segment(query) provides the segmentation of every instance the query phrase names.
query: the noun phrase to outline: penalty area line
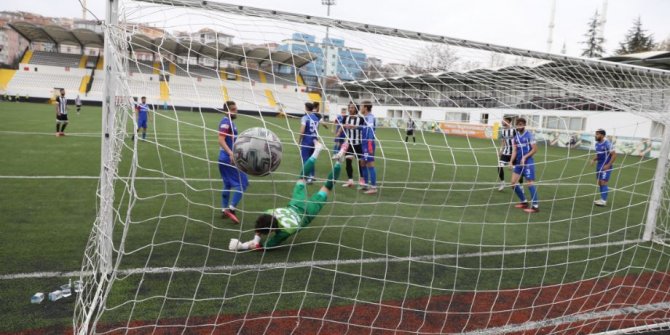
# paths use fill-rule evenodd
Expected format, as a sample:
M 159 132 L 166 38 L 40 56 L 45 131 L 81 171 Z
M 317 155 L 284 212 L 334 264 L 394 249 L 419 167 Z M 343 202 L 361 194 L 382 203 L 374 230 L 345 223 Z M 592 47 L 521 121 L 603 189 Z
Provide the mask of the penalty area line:
M 139 274 L 157 274 L 190 272 L 199 273 L 220 273 L 246 271 L 253 270 L 257 271 L 284 268 L 290 269 L 308 267 L 318 267 L 383 263 L 396 263 L 412 261 L 417 262 L 423 262 L 463 258 L 470 258 L 502 256 L 541 252 L 573 250 L 629 245 L 645 242 L 639 239 L 637 240 L 628 240 L 590 244 L 565 245 L 561 246 L 536 248 L 522 248 L 510 250 L 455 254 L 430 255 L 399 257 L 383 257 L 363 259 L 329 260 L 306 261 L 287 263 L 246 264 L 242 265 L 228 265 L 209 267 L 160 267 L 125 269 L 117 270 L 117 276 L 123 276 Z M 38 279 L 49 278 L 78 277 L 85 275 L 91 275 L 91 273 L 79 271 L 43 272 L 21 273 L 0 275 L 0 280 L 10 280 L 36 278 Z

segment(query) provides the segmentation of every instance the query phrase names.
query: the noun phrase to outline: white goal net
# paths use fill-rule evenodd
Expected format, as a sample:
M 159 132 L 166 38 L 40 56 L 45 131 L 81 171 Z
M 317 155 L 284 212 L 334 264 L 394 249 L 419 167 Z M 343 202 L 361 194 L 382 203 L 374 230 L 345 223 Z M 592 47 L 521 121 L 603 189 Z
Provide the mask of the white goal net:
M 154 333 L 158 334 L 465 333 L 577 334 L 618 330 L 642 331 L 670 323 L 670 235 L 667 166 L 670 138 L 670 71 L 542 53 L 360 23 L 206 1 L 174 0 L 138 2 L 112 1 L 105 25 L 105 70 L 97 73 L 89 94 L 103 99 L 103 140 L 98 214 L 83 260 L 84 291 L 78 296 L 74 318 L 76 334 Z M 223 153 L 231 143 L 228 100 L 235 102 L 237 131 L 260 126 L 277 134 L 284 147 L 280 169 L 264 177 L 226 179 L 235 166 Z M 304 209 L 311 222 L 298 229 L 280 228 L 263 237 L 259 250 L 229 250 L 230 240 L 253 241 L 259 216 L 281 207 Z M 319 123 L 317 139 L 326 146 L 314 162 L 301 130 Z M 337 163 L 338 139 L 362 152 Z M 295 183 L 314 165 L 314 184 Z M 280 234 L 287 234 L 276 249 L 266 243 Z M 312 202 L 294 205 L 302 189 Z M 328 183 L 331 170 L 339 178 L 331 188 Z M 349 126 L 341 133 L 338 116 Z M 306 116 L 306 103 L 316 110 Z

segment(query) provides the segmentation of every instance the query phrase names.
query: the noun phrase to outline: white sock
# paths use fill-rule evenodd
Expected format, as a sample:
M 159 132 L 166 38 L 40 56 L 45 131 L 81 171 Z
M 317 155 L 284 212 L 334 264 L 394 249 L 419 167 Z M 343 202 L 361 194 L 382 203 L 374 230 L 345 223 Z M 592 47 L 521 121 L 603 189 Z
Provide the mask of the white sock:
M 312 155 L 310 156 L 316 159 L 318 158 L 318 156 L 323 148 L 323 145 L 319 142 L 315 142 L 314 145 L 314 151 Z
M 347 152 L 349 145 L 349 144 L 350 143 L 346 142 L 342 144 L 338 153 L 338 155 L 343 155 Z

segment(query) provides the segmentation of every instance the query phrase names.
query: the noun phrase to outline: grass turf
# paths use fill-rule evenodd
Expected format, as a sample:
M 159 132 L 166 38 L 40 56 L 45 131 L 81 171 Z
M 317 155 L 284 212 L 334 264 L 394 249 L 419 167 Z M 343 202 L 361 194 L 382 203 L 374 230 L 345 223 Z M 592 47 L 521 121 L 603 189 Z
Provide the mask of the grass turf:
M 294 132 L 300 127 L 293 119 L 238 117 L 238 129 L 264 125 L 279 135 L 285 148 L 281 168 L 268 178 L 251 178 L 251 185 L 241 205 L 241 227 L 220 219 L 220 183 L 217 165 L 218 148 L 216 128 L 221 114 L 162 111 L 151 123 L 147 142 L 137 142 L 136 202 L 127 218 L 129 190 L 123 178 L 116 183 L 115 246 L 124 248 L 120 270 L 149 267 L 192 267 L 204 269 L 196 272 L 121 275 L 113 286 L 102 323 L 122 325 L 131 320 L 147 321 L 222 314 L 260 313 L 276 310 L 321 307 L 449 294 L 477 290 L 495 290 L 557 284 L 599 277 L 659 270 L 667 273 L 668 255 L 649 244 L 615 244 L 640 238 L 656 161 L 620 155 L 609 187 L 613 188 L 607 208 L 593 207 L 596 193 L 594 168 L 587 164 L 589 152 L 541 146 L 536 158 L 541 213 L 529 215 L 511 206 L 518 200 L 511 191 L 497 192 L 496 152 L 492 141 L 451 137 L 435 133 L 419 133 L 417 145 L 404 146 L 404 131 L 380 128 L 376 166 L 381 193 L 373 197 L 337 186 L 329 204 L 309 227 L 287 241 L 286 246 L 271 252 L 230 253 L 227 248 L 229 238 L 251 239 L 255 215 L 268 208 L 285 206 L 301 164 Z M 80 270 L 84 249 L 95 217 L 97 180 L 85 178 L 10 178 L 6 176 L 98 176 L 100 169 L 100 108 L 84 107 L 81 115 L 71 114 L 66 137 L 54 137 L 53 107 L 45 104 L 0 103 L 3 119 L 0 146 L 5 158 L 0 168 L 0 211 L 3 215 L 0 230 L 1 274 Z M 71 324 L 72 299 L 39 305 L 29 305 L 29 297 L 36 291 L 48 292 L 67 280 L 63 278 L 0 279 L 0 290 L 4 297 L 0 313 L 5 316 L 0 331 L 15 331 L 43 327 L 65 327 Z M 133 143 L 127 139 L 118 175 L 129 177 Z M 325 178 L 332 164 L 324 151 L 318 161 L 317 176 Z M 536 252 L 502 253 L 526 248 L 544 249 Z M 323 262 L 312 266 L 283 266 L 303 262 Z M 204 267 L 225 267 L 207 272 Z M 565 246 L 585 246 L 567 251 Z M 611 243 L 607 246 L 587 246 L 598 243 Z M 267 264 L 260 270 L 252 269 L 259 264 Z M 312 185 L 311 193 L 321 185 Z M 121 245 L 124 229 L 127 237 Z

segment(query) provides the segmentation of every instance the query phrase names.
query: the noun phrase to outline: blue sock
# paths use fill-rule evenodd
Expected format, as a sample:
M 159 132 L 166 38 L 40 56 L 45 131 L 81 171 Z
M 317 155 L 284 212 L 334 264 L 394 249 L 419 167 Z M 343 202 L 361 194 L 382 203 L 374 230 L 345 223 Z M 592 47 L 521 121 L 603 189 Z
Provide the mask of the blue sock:
M 608 193 L 608 185 L 601 185 L 600 188 L 601 196 L 602 200 L 607 201 Z
M 232 207 L 238 208 L 237 207 L 243 196 L 243 192 L 241 188 L 242 187 L 236 186 L 232 191 L 232 204 L 231 202 Z
M 374 166 L 372 167 L 368 167 L 369 171 L 368 170 L 368 174 L 370 181 L 369 185 L 376 186 L 376 170 Z
M 538 199 L 537 195 L 536 186 L 534 185 L 529 185 L 528 187 L 530 192 L 532 205 L 534 206 L 538 206 Z
M 225 186 L 222 192 L 222 208 L 225 209 L 229 207 L 230 195 L 230 188 L 226 187 Z
M 363 167 L 361 170 L 361 176 L 365 181 L 366 185 L 368 182 L 368 171 L 367 167 Z
M 522 187 L 521 186 L 517 184 L 516 186 L 515 184 L 514 190 L 521 202 L 525 202 L 527 201 Z

